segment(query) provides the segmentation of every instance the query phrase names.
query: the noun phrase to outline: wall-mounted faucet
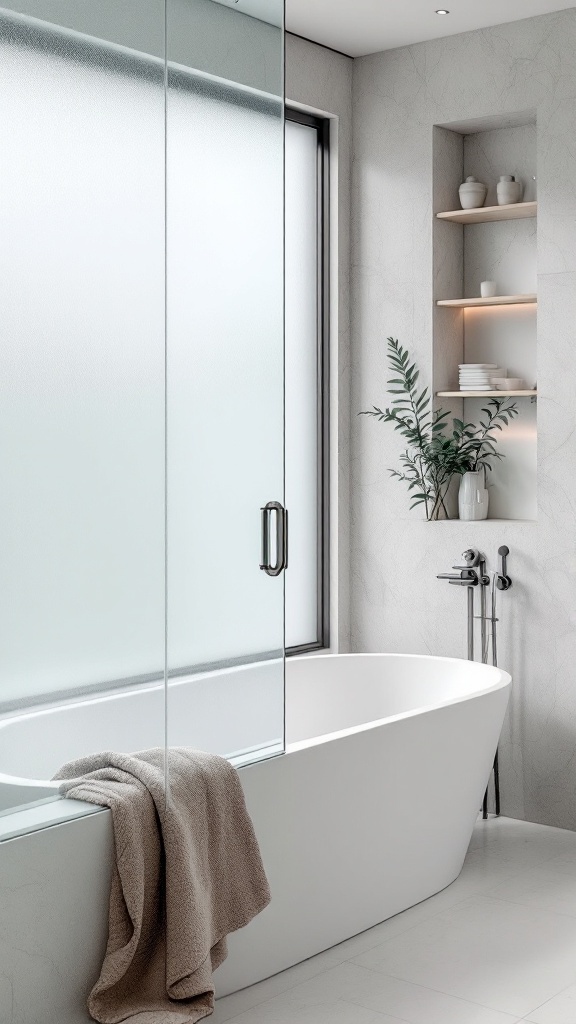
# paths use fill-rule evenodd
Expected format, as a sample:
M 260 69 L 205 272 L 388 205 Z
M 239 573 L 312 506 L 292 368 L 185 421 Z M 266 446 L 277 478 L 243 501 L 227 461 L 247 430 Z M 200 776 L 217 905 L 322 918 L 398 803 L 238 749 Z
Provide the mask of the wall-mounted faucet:
M 439 574 L 436 578 L 448 580 L 450 584 L 460 586 L 469 586 L 473 587 L 478 585 L 479 581 L 478 575 L 473 569 L 457 566 L 453 566 L 454 569 L 459 569 L 461 570 L 457 575 L 450 573 Z
M 475 549 L 467 549 L 462 555 L 465 565 L 454 565 L 452 568 L 460 572 L 456 575 L 450 573 L 438 574 L 437 579 L 447 579 L 452 585 L 469 586 L 488 585 L 489 579 L 486 575 L 486 561 L 485 556 Z
M 452 566 L 454 570 L 459 570 L 458 574 L 446 573 L 437 575 L 438 579 L 448 580 L 451 585 L 468 587 L 468 660 L 474 660 L 474 588 L 481 585 L 481 615 L 485 616 L 486 610 L 484 589 L 489 583 L 489 578 L 486 573 L 486 557 L 476 549 L 467 549 L 462 556 L 465 564 Z M 482 650 L 484 650 L 485 642 L 484 631 L 482 641 Z M 485 622 L 482 628 L 485 632 Z
M 490 584 L 490 577 L 486 571 L 486 556 L 476 549 L 467 549 L 463 554 L 464 565 L 454 565 L 453 569 L 458 570 L 458 574 L 448 573 L 438 574 L 437 579 L 448 580 L 451 585 L 464 586 L 468 588 L 467 596 L 468 606 L 468 660 L 474 660 L 474 589 L 480 586 L 480 605 L 481 657 L 484 664 L 488 663 L 488 643 L 487 624 L 491 623 L 492 639 L 492 664 L 497 667 L 496 616 L 496 589 L 507 592 L 512 586 L 512 581 L 507 571 L 507 558 L 510 552 L 508 547 L 504 545 L 498 548 L 499 564 L 499 572 L 493 572 L 491 614 L 487 616 L 486 599 L 486 589 Z M 496 814 L 500 814 L 499 769 L 498 750 L 494 762 L 494 775 Z M 488 818 L 488 791 L 486 791 L 483 804 L 483 817 Z

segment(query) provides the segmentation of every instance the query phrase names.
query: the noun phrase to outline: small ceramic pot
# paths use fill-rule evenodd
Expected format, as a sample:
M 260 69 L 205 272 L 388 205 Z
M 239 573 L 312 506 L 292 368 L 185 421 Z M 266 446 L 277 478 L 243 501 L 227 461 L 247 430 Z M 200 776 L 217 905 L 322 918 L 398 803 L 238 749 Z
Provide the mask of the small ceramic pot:
M 485 483 L 485 473 L 483 469 L 475 472 L 467 472 L 462 475 L 460 483 L 458 502 L 459 508 L 459 519 L 466 521 L 486 520 L 488 514 L 489 496 Z
M 497 197 L 498 205 L 508 205 L 522 202 L 523 186 L 521 182 L 515 180 L 514 176 L 510 175 L 502 175 L 497 185 Z
M 483 281 L 480 286 L 481 292 L 481 297 L 485 298 L 497 296 L 497 283 L 494 281 Z
M 476 180 L 473 176 L 469 176 L 464 183 L 460 185 L 459 190 L 460 203 L 463 209 L 473 209 L 482 207 L 485 201 L 487 193 L 487 187 L 482 183 Z

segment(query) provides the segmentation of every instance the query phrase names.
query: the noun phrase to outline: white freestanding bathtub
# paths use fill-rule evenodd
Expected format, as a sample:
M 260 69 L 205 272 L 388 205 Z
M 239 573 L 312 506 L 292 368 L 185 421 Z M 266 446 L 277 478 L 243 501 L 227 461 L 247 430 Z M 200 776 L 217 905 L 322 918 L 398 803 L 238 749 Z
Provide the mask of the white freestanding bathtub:
M 250 925 L 230 938 L 228 959 L 216 974 L 218 996 L 249 985 L 315 954 L 423 900 L 450 884 L 459 874 L 488 779 L 509 696 L 510 678 L 504 671 L 454 659 L 393 655 L 341 655 L 299 658 L 288 661 L 286 687 L 286 753 L 238 769 L 272 888 L 272 904 Z M 58 717 L 57 750 L 46 749 L 45 711 L 0 718 L 0 841 L 0 977 L 0 1020 L 9 1024 L 78 1024 L 88 1019 L 84 1001 L 99 972 L 106 936 L 107 898 L 113 849 L 110 812 L 72 801 L 55 800 L 47 779 L 74 751 L 81 734 L 83 750 L 110 748 L 103 724 L 123 714 L 147 736 L 147 718 L 157 707 L 154 687 L 126 694 L 124 703 L 113 697 L 63 704 L 48 713 Z M 49 768 L 41 779 L 25 769 L 27 764 Z M 265 679 L 265 666 L 253 666 L 254 678 Z M 10 810 L 25 799 L 32 803 L 26 810 Z M 186 691 L 180 692 L 183 721 Z

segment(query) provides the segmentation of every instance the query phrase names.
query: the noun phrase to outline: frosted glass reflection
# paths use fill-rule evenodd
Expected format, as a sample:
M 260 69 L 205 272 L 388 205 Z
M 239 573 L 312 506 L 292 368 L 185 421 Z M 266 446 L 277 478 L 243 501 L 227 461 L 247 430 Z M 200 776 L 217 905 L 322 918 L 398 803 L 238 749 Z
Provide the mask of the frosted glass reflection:
M 0 702 L 153 672 L 162 673 L 164 633 L 164 210 L 164 135 L 162 67 L 94 43 L 5 16 L 0 16 L 0 211 L 0 306 L 2 313 L 2 343 L 0 347 Z

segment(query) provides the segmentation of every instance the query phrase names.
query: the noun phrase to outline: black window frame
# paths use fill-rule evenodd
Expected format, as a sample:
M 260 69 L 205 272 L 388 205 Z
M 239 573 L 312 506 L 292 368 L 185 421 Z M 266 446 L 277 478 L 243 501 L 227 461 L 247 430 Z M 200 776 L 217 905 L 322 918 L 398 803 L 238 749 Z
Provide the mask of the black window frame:
M 285 655 L 290 657 L 330 648 L 330 119 L 286 105 L 284 119 L 313 128 L 317 134 L 317 360 L 317 463 L 318 471 L 317 486 L 318 504 L 317 527 L 317 612 L 316 637 L 309 642 L 285 648 Z

